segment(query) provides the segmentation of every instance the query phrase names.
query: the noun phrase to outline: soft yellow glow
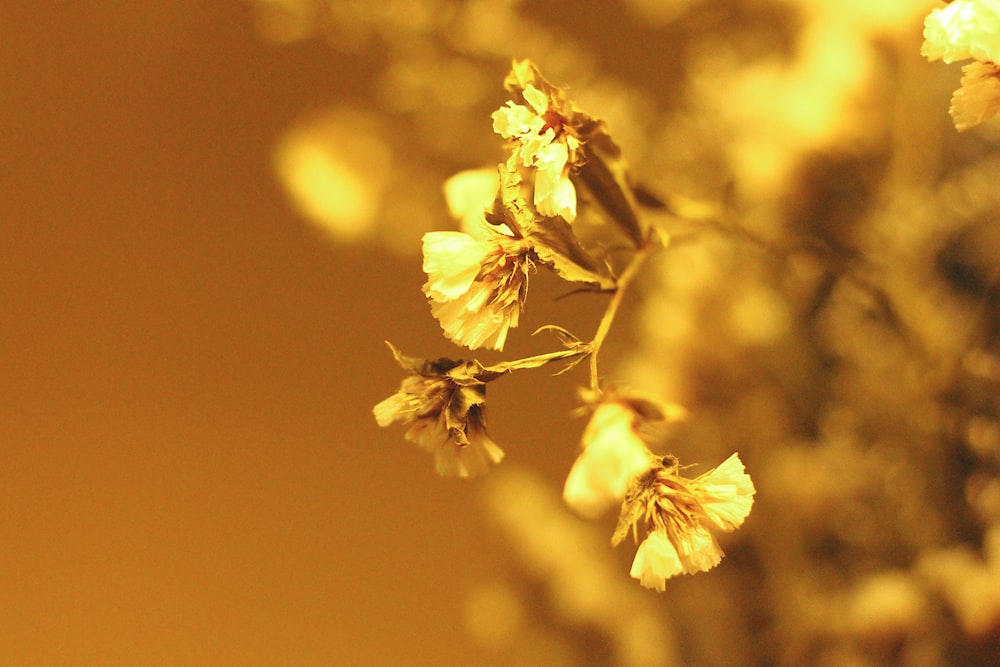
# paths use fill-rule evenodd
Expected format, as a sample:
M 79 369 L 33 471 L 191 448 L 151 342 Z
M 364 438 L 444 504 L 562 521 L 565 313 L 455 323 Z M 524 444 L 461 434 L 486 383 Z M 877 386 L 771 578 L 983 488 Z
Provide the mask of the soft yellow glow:
M 487 169 L 469 170 L 458 173 L 449 178 L 444 185 L 444 194 L 449 211 L 453 218 L 461 221 L 462 230 L 475 236 L 476 230 L 484 224 L 484 212 L 492 203 L 499 186 L 499 179 L 496 169 L 488 168 Z
M 294 127 L 279 139 L 275 153 L 275 168 L 294 206 L 300 214 L 340 240 L 354 240 L 369 234 L 375 226 L 388 169 L 388 151 L 369 126 L 348 114 L 328 117 Z
M 736 336 L 746 344 L 753 345 L 763 345 L 775 342 L 786 333 L 790 325 L 790 316 L 784 303 L 776 293 L 762 285 L 743 290 L 734 302 L 730 314 L 730 321 Z

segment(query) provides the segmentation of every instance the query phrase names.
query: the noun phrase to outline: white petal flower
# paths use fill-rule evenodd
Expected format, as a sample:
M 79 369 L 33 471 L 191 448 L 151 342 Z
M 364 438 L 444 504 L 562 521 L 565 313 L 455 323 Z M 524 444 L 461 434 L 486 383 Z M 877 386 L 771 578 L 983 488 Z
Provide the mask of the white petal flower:
M 637 415 L 629 406 L 619 402 L 606 402 L 597 407 L 582 438 L 583 450 L 569 472 L 564 487 L 563 496 L 566 504 L 583 517 L 596 518 L 623 500 L 630 484 L 637 476 L 649 469 L 651 460 L 648 449 L 635 431 Z
M 428 232 L 423 239 L 423 269 L 429 277 L 422 289 L 431 301 L 432 312 L 450 340 L 473 349 L 484 348 L 503 349 L 509 329 L 517 326 L 521 309 L 526 298 L 528 273 L 532 265 L 529 246 L 525 241 L 494 232 L 489 239 L 478 239 L 462 232 Z
M 676 549 L 664 533 L 657 530 L 648 534 L 637 550 L 630 572 L 631 577 L 639 580 L 641 585 L 661 592 L 665 591 L 666 580 L 684 571 Z
M 576 188 L 568 177 L 566 166 L 571 157 L 568 142 L 575 142 L 574 138 L 567 138 L 567 142 L 552 143 L 542 148 L 535 154 L 536 178 L 534 188 L 534 204 L 541 215 L 554 216 L 558 215 L 571 222 L 575 219 L 577 202 Z
M 466 367 L 464 363 L 445 360 L 418 364 L 413 360 L 407 360 L 397 353 L 397 358 L 403 366 L 410 369 L 412 374 L 405 378 L 397 392 L 374 406 L 373 412 L 378 424 L 383 427 L 399 422 L 408 427 L 405 438 L 434 455 L 436 472 L 441 475 L 466 478 L 485 473 L 491 464 L 498 463 L 504 456 L 502 449 L 491 439 L 486 430 L 483 408 L 485 397 L 485 386 L 464 380 L 461 384 L 448 374 Z
M 755 490 L 753 483 L 737 453 L 734 453 L 715 469 L 693 480 L 692 485 L 707 519 L 722 531 L 730 532 L 741 526 L 752 507 Z
M 697 526 L 683 534 L 667 536 L 668 530 L 660 529 L 651 531 L 640 545 L 634 558 L 630 574 L 634 578 L 639 580 L 642 586 L 664 592 L 666 580 L 679 574 L 692 574 L 710 570 L 721 562 L 723 553 L 714 537 L 703 527 Z
M 992 63 L 973 62 L 963 66 L 963 75 L 960 88 L 953 93 L 950 112 L 957 130 L 964 131 L 990 119 L 1000 111 L 1000 67 Z
M 483 240 L 491 238 L 496 229 L 485 220 L 484 211 L 492 205 L 500 184 L 496 168 L 463 171 L 455 174 L 446 180 L 443 188 L 446 202 L 451 216 L 460 221 L 460 229 L 474 238 Z M 499 231 L 510 236 L 509 229 L 502 227 Z
M 510 101 L 492 114 L 494 131 L 507 139 L 515 141 L 514 156 L 518 163 L 535 169 L 536 174 L 534 204 L 539 213 L 548 216 L 561 216 L 571 223 L 575 219 L 577 201 L 575 188 L 569 177 L 569 167 L 576 158 L 576 152 L 580 144 L 567 117 L 544 92 L 529 83 L 521 91 L 527 106 Z
M 1000 3 L 995 0 L 955 0 L 946 6 L 934 10 L 925 18 L 924 29 L 925 40 L 920 52 L 931 61 L 940 59 L 947 63 L 972 58 L 982 61 L 1000 62 Z
M 616 545 L 627 533 L 637 531 L 636 523 L 645 521 L 647 537 L 638 550 L 631 575 L 641 581 L 642 585 L 662 591 L 665 580 L 680 573 L 692 574 L 708 570 L 719 564 L 724 554 L 715 537 L 707 530 L 711 525 L 728 532 L 742 524 L 750 510 L 755 492 L 754 486 L 737 454 L 733 454 L 717 468 L 693 480 L 679 476 L 680 465 L 674 457 L 664 457 L 661 465 L 638 478 L 629 490 L 613 540 Z
M 675 537 L 678 555 L 683 566 L 684 573 L 691 574 L 709 570 L 718 565 L 724 555 L 714 536 L 703 526 L 699 525 Z

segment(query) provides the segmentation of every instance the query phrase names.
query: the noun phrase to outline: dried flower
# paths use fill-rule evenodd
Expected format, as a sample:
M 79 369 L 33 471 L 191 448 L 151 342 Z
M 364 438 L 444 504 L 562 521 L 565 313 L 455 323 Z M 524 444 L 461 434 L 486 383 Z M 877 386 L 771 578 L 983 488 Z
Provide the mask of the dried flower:
M 949 111 L 957 130 L 962 131 L 969 129 L 993 117 L 1000 109 L 1000 67 L 992 63 L 972 62 L 963 66 L 963 75 L 960 88 L 954 92 Z
M 533 266 L 531 247 L 525 240 L 508 236 L 492 229 L 486 238 L 475 238 L 467 233 L 450 231 L 428 232 L 423 238 L 423 269 L 429 277 L 422 289 L 430 300 L 433 314 L 439 321 L 446 335 L 450 340 L 473 349 L 484 347 L 499 350 L 503 348 L 510 328 L 517 326 L 528 288 L 528 275 Z
M 498 463 L 505 454 L 487 433 L 484 413 L 485 385 L 475 377 L 483 368 L 476 362 L 448 360 L 427 361 L 403 356 L 389 345 L 400 365 L 411 373 L 402 381 L 399 391 L 376 405 L 373 410 L 377 423 L 383 427 L 399 422 L 409 427 L 404 437 L 434 455 L 436 472 L 442 476 L 468 478 L 486 472 L 491 464 Z
M 580 140 L 572 122 L 575 112 L 564 100 L 562 91 L 544 82 L 529 61 L 515 61 L 507 86 L 518 93 L 523 104 L 511 100 L 492 114 L 494 130 L 503 137 L 514 142 L 513 158 L 519 164 L 535 169 L 534 204 L 539 213 L 548 216 L 561 216 L 571 223 L 575 219 L 577 210 L 576 190 L 569 177 L 570 167 L 576 163 Z
M 572 467 L 565 481 L 563 497 L 567 505 L 584 518 L 596 518 L 623 500 L 631 482 L 639 475 L 649 469 L 654 459 L 643 441 L 636 432 L 636 425 L 640 417 L 632 407 L 623 402 L 611 401 L 600 404 L 595 410 L 582 438 L 583 450 Z
M 723 553 L 715 538 L 707 529 L 709 525 L 728 533 L 741 525 L 752 508 L 755 489 L 738 455 L 734 453 L 717 468 L 692 480 L 679 475 L 679 464 L 674 457 L 665 457 L 661 465 L 636 480 L 628 491 L 612 543 L 617 544 L 630 532 L 637 533 L 639 521 L 644 521 L 647 535 L 637 551 L 630 574 L 645 587 L 663 591 L 667 579 L 682 573 L 690 574 L 711 569 L 721 561 Z
M 994 0 L 955 0 L 946 6 L 932 10 L 924 22 L 924 41 L 920 53 L 932 61 L 940 59 L 947 63 L 971 58 L 988 62 L 1000 62 L 1000 4 Z
M 954 92 L 949 110 L 957 130 L 963 131 L 979 124 L 994 116 L 1000 108 L 1000 81 L 998 77 L 1000 58 L 1000 4 L 994 0 L 956 0 L 946 6 L 932 11 L 925 19 L 923 44 L 920 52 L 931 61 L 940 59 L 947 63 L 968 59 L 977 61 L 964 66 L 961 87 Z

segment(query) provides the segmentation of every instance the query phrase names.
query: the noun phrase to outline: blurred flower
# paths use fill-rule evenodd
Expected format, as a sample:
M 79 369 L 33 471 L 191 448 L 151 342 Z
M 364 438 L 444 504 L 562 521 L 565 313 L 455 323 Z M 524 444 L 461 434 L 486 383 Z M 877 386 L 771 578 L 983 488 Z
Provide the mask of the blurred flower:
M 636 432 L 636 425 L 640 417 L 633 408 L 622 402 L 613 401 L 600 404 L 595 410 L 582 438 L 583 450 L 572 467 L 565 481 L 563 497 L 567 505 L 581 516 L 592 519 L 598 517 L 614 505 L 622 501 L 632 480 L 649 469 L 654 459 L 645 444 Z
M 533 266 L 531 247 L 525 240 L 505 235 L 488 228 L 487 238 L 479 239 L 465 233 L 449 231 L 429 232 L 423 238 L 423 269 L 429 277 L 422 289 L 431 301 L 432 312 L 450 340 L 473 349 L 484 347 L 499 350 L 503 348 L 509 329 L 517 326 L 521 309 L 526 298 L 529 272 Z
M 963 66 L 963 75 L 960 88 L 954 92 L 951 102 L 950 112 L 957 130 L 962 131 L 973 127 L 993 117 L 1000 109 L 1000 68 L 993 63 L 973 62 Z
M 661 465 L 635 481 L 627 494 L 613 541 L 617 545 L 630 530 L 635 534 L 638 521 L 646 521 L 647 536 L 637 551 L 630 574 L 646 587 L 664 591 L 666 580 L 680 573 L 691 574 L 711 569 L 721 561 L 723 552 L 707 525 L 729 533 L 742 524 L 752 507 L 755 488 L 736 453 L 713 470 L 692 480 L 679 475 L 679 464 L 673 456 L 664 457 Z
M 548 216 L 561 216 L 569 222 L 575 220 L 577 200 L 575 188 L 569 177 L 569 168 L 577 161 L 577 151 L 581 144 L 572 120 L 576 112 L 562 100 L 561 91 L 540 80 L 529 61 L 514 62 L 512 74 L 508 79 L 519 92 L 524 104 L 510 101 L 492 114 L 494 130 L 503 137 L 514 141 L 513 160 L 518 163 L 535 169 L 534 204 L 540 214 Z
M 504 456 L 502 449 L 491 439 L 486 430 L 484 410 L 485 385 L 476 379 L 476 372 L 482 369 L 474 362 L 448 360 L 426 361 L 404 356 L 390 346 L 399 364 L 411 374 L 402 381 L 399 391 L 376 405 L 373 410 L 377 422 L 382 428 L 397 422 L 409 427 L 404 437 L 434 455 L 436 472 L 442 476 L 467 478 L 485 473 L 491 464 L 498 463 Z
M 345 242 L 357 241 L 377 232 L 384 199 L 382 195 L 393 176 L 392 152 L 377 123 L 360 112 L 345 108 L 301 119 L 285 130 L 276 142 L 273 158 L 274 169 L 291 203 L 300 215 L 337 240 Z
M 477 238 L 489 236 L 483 232 L 488 226 L 483 213 L 493 205 L 500 184 L 497 170 L 492 168 L 484 168 L 459 172 L 447 179 L 443 188 L 447 206 L 452 217 L 459 221 L 461 231 Z
M 924 25 L 924 42 L 920 52 L 931 61 L 940 59 L 947 63 L 968 59 L 977 61 L 964 66 L 961 86 L 953 95 L 949 111 L 958 130 L 963 131 L 979 124 L 994 116 L 1000 108 L 1000 83 L 997 64 L 1000 60 L 1000 3 L 995 0 L 956 0 L 942 8 L 935 9 L 926 17 Z
M 920 53 L 932 61 L 940 59 L 947 63 L 972 58 L 981 61 L 1000 62 L 1000 4 L 995 0 L 956 0 L 943 7 L 934 9 L 926 18 L 924 24 L 924 41 Z

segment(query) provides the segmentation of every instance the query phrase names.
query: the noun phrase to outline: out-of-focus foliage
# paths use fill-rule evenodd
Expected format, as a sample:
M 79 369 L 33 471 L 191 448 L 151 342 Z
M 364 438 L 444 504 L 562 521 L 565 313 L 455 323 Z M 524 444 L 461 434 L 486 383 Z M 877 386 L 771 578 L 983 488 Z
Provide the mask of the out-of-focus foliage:
M 923 16 L 940 4 L 923 0 L 659 0 L 588 4 L 471 0 L 388 1 L 257 0 L 262 37 L 276 41 L 327 40 L 331 58 L 355 58 L 372 70 L 367 98 L 347 100 L 276 138 L 276 171 L 302 213 L 345 239 L 380 239 L 393 249 L 417 254 L 422 233 L 451 225 L 440 188 L 452 173 L 502 161 L 488 117 L 505 99 L 500 84 L 512 57 L 531 57 L 554 83 L 567 84 L 576 102 L 607 122 L 641 185 L 684 216 L 651 210 L 671 231 L 671 244 L 653 259 L 631 308 L 635 329 L 629 350 L 619 354 L 618 376 L 688 407 L 692 418 L 674 430 L 666 446 L 685 460 L 720 461 L 737 449 L 758 487 L 757 505 L 741 531 L 722 543 L 729 557 L 712 572 L 669 581 L 662 597 L 633 588 L 623 569 L 600 561 L 612 554 L 591 529 L 562 514 L 554 488 L 505 462 L 484 485 L 487 511 L 519 576 L 510 588 L 492 581 L 470 594 L 469 630 L 507 664 L 538 664 L 537 652 L 546 651 L 546 664 L 991 665 L 1000 651 L 1000 238 L 996 123 L 957 134 L 947 113 L 956 69 L 920 58 Z M 568 435 L 563 446 L 569 462 L 576 439 Z M 483 624 L 482 615 L 496 612 L 497 625 Z

